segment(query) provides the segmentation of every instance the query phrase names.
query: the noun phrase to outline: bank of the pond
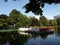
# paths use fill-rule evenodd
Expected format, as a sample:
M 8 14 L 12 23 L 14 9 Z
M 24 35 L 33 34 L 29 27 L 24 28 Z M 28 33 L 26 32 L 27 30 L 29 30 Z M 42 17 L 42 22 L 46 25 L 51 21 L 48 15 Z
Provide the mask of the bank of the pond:
M 0 32 L 8 32 L 19 31 L 18 29 L 9 29 L 5 30 L 0 30 Z M 20 32 L 21 32 L 21 31 L 20 30 Z

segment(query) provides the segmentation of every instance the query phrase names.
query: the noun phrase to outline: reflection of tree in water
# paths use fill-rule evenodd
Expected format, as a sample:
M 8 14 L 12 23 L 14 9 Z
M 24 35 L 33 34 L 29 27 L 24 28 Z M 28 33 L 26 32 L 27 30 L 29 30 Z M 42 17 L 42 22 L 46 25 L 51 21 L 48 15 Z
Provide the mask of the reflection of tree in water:
M 40 36 L 42 39 L 46 39 L 48 35 L 49 34 L 44 33 L 42 34 L 40 34 Z
M 47 32 L 45 33 L 41 33 L 40 36 L 42 39 L 46 39 L 48 36 L 49 35 L 54 34 L 54 32 Z
M 56 35 L 60 35 L 60 27 L 55 27 L 55 33 Z
M 35 38 L 40 37 L 42 38 L 40 39 L 46 39 L 48 35 L 55 33 L 53 32 L 47 32 L 45 33 L 35 34 L 31 34 L 31 38 L 37 39 Z
M 32 38 L 36 39 L 36 38 L 40 36 L 42 39 L 46 39 L 48 35 L 49 34 L 42 34 L 38 35 L 32 35 Z
M 9 33 L 4 33 L 4 35 L 2 34 L 0 34 L 0 45 L 2 45 L 8 41 L 10 44 L 11 45 L 22 45 L 28 40 L 29 36 L 25 35 L 22 35 L 15 33 L 12 35 Z
M 36 34 L 31 34 L 31 38 L 35 39 L 40 36 Z

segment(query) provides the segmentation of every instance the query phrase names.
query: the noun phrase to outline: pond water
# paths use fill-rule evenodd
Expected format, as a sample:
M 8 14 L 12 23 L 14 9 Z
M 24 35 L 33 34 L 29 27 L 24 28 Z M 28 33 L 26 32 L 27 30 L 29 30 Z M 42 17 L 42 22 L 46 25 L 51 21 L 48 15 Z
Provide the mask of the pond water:
M 60 29 L 58 27 L 55 31 L 54 29 L 54 33 L 49 34 L 43 33 L 45 34 L 36 35 L 32 34 L 34 35 L 23 35 L 19 34 L 16 32 L 10 32 L 6 33 L 8 32 L 2 33 L 0 33 L 0 45 L 60 45 Z

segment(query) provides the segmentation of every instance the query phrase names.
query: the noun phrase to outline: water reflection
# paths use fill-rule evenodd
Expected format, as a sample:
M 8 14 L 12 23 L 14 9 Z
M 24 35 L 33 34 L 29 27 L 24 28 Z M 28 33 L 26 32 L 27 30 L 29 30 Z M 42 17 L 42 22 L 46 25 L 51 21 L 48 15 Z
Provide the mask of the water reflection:
M 16 32 L 10 32 L 6 33 L 8 32 L 2 33 L 0 33 L 0 45 L 60 45 L 59 41 L 60 43 L 60 27 L 57 27 L 54 31 L 56 32 L 54 33 L 42 33 L 38 35 L 36 34 L 26 35 L 22 35 Z
M 1 33 L 0 36 L 0 45 L 23 45 L 29 38 L 29 36 L 25 35 L 21 35 L 17 33 L 12 32 L 14 33 L 8 32 L 10 33 Z
M 43 33 L 39 35 L 35 35 L 33 34 L 31 38 L 25 43 L 23 44 L 26 45 L 48 45 L 47 42 L 51 45 L 48 40 L 49 40 L 48 37 L 51 38 L 48 36 L 54 35 L 54 33 L 48 33 L 50 34 L 46 33 Z M 52 36 L 52 37 L 53 37 L 54 36 Z
M 35 38 L 40 36 L 42 40 L 43 39 L 46 39 L 48 36 L 49 35 L 53 34 L 54 32 L 50 33 L 42 33 L 38 35 L 34 34 L 31 34 L 31 38 Z
M 43 39 L 46 39 L 49 34 L 42 34 L 39 36 Z
M 54 33 L 51 33 L 47 34 L 49 33 L 44 33 L 37 36 L 35 35 L 36 36 L 32 35 L 34 36 L 28 40 L 29 41 L 24 44 L 25 45 L 60 45 L 60 28 L 57 28 L 57 30 L 54 30 Z M 58 35 L 59 35 L 59 36 L 58 37 Z
M 56 36 L 60 36 L 60 27 L 55 27 L 55 34 Z

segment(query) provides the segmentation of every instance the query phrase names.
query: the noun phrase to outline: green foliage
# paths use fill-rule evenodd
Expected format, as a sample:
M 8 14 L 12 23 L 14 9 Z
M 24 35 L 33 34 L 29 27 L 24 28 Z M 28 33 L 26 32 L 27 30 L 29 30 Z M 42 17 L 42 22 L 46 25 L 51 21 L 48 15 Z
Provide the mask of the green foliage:
M 49 24 L 49 23 L 46 17 L 45 16 L 41 16 L 39 20 L 39 21 L 42 27 L 43 26 L 48 26 Z
M 15 9 L 14 9 L 10 12 L 9 16 L 4 15 L 6 14 L 1 14 L 0 17 L 0 30 L 2 26 L 2 30 L 3 29 L 10 26 L 10 27 L 14 28 L 12 27 L 16 28 L 20 27 L 24 27 L 37 26 L 50 26 L 48 25 L 53 26 L 60 25 L 60 18 L 58 18 L 55 20 L 49 20 L 49 22 L 45 16 L 41 16 L 39 20 L 34 17 L 28 17 L 25 15 L 24 15 Z
M 57 24 L 56 20 L 49 20 L 49 25 L 52 26 L 57 26 Z
M 53 26 L 57 26 L 57 21 L 55 19 L 53 22 Z
M 15 23 L 15 26 L 20 27 L 26 26 L 24 27 L 26 27 L 30 25 L 30 18 L 29 18 L 25 15 L 21 14 L 20 12 L 15 9 L 13 9 L 10 14 L 8 19 L 10 26 L 11 24 L 14 25 Z
M 52 26 L 53 26 L 53 20 L 49 20 L 49 25 Z
M 34 17 L 30 18 L 32 19 L 31 22 L 31 26 L 39 26 L 39 22 L 38 19 L 37 19 Z
M 43 27 L 43 25 L 40 21 L 39 23 L 40 27 Z
M 3 25 L 3 22 L 0 22 L 0 27 L 4 26 Z
M 8 16 L 4 15 L 6 14 L 1 14 L 0 17 L 0 29 L 5 28 L 7 28 L 7 24 L 8 26 L 7 22 Z
M 58 18 L 56 19 L 57 25 L 58 26 L 60 26 L 60 18 Z
M 9 15 L 8 22 L 9 20 L 10 24 L 14 24 L 15 22 L 15 25 L 18 20 L 18 18 L 20 14 L 20 12 L 15 9 L 14 10 L 13 9 Z
M 25 26 L 29 26 L 29 18 L 27 16 L 23 15 L 19 15 L 19 19 L 17 23 L 16 22 L 17 26 L 21 27 Z

